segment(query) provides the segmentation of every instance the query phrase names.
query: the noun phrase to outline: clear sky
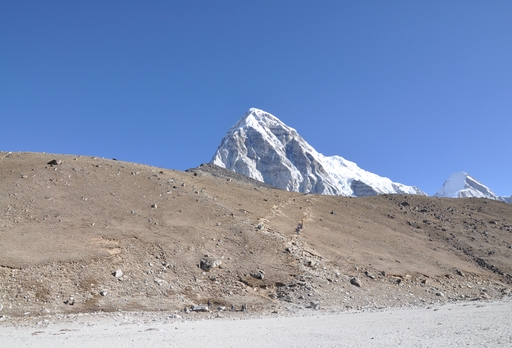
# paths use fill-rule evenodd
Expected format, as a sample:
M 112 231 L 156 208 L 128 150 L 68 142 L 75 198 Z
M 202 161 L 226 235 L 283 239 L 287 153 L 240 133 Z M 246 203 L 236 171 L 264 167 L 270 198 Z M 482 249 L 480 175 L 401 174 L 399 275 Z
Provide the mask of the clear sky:
M 182 170 L 210 161 L 227 130 L 252 106 L 273 114 L 298 131 L 312 146 L 325 155 L 338 155 L 355 162 L 362 168 L 401 183 L 417 186 L 429 194 L 434 194 L 453 171 L 466 171 L 500 195 L 512 195 L 512 1 L 303 1 L 297 0 L 77 1 L 20 1 L 0 1 L 0 151 L 28 151 L 98 156 Z

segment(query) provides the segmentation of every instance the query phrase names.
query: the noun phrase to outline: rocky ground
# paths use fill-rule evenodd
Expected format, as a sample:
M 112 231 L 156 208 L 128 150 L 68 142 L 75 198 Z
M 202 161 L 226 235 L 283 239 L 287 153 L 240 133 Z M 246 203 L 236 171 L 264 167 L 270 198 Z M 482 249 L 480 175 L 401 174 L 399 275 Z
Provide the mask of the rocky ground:
M 512 205 L 484 199 L 440 199 L 422 196 L 387 195 L 359 198 L 299 194 L 275 189 L 209 165 L 183 172 L 94 157 L 29 153 L 0 153 L 0 319 L 9 320 L 21 317 L 66 315 L 74 313 L 165 311 L 181 316 L 212 317 L 229 315 L 294 313 L 298 311 L 372 309 L 391 307 L 423 307 L 450 302 L 509 298 L 512 285 Z

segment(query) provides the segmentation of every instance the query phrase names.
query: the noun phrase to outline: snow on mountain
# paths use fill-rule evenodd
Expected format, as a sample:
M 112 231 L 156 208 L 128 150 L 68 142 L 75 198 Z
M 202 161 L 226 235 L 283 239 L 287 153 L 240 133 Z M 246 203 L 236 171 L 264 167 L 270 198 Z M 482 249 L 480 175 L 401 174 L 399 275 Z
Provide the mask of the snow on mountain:
M 338 156 L 325 156 L 319 153 L 300 136 L 295 129 L 287 126 L 276 117 L 262 110 L 252 108 L 227 132 L 210 163 L 226 168 L 279 188 L 292 191 L 333 195 L 358 196 L 364 196 L 388 193 L 425 194 L 417 188 L 393 182 L 389 178 L 382 177 L 359 168 L 356 164 Z
M 484 198 L 502 201 L 508 203 L 512 203 L 512 196 L 508 197 L 498 196 L 490 189 L 468 174 L 464 172 L 458 172 L 452 174 L 445 182 L 440 190 L 434 195 L 435 197 L 458 198 Z
M 495 200 L 501 200 L 493 191 L 465 172 L 458 172 L 451 175 L 445 182 L 442 188 L 433 196 L 437 197 L 460 198 L 467 198 L 471 197 L 480 198 L 487 198 Z

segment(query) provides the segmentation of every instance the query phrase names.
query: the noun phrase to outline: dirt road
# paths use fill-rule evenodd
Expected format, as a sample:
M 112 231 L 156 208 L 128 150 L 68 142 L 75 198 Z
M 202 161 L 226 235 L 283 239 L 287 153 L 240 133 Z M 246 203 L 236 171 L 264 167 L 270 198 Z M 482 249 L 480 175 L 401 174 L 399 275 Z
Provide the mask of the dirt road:
M 360 312 L 333 314 L 317 311 L 306 316 L 252 317 L 248 314 L 244 317 L 203 320 L 189 320 L 193 315 L 183 318 L 173 318 L 169 314 L 143 313 L 136 314 L 119 313 L 105 314 L 101 316 L 87 315 L 70 316 L 59 319 L 34 319 L 30 321 L 4 322 L 0 328 L 0 344 L 5 347 L 56 347 L 60 346 L 85 347 L 139 347 L 146 345 L 157 347 L 324 347 L 506 347 L 512 346 L 512 301 L 476 302 L 462 304 L 450 304 L 432 308 L 387 310 L 378 312 Z

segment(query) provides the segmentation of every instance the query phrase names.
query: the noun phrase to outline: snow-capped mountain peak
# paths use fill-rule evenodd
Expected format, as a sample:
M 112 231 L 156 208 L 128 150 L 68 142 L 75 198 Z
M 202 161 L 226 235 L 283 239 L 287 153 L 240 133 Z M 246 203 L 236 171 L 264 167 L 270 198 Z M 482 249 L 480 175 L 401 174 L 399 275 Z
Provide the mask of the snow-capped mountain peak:
M 271 114 L 259 109 L 251 108 L 227 133 L 213 158 L 212 163 L 274 186 L 287 190 L 308 193 L 315 193 L 336 195 L 359 196 L 391 193 L 424 194 L 420 189 L 393 182 L 391 180 L 366 171 L 358 167 L 355 163 L 338 156 L 327 157 L 319 153 L 300 136 L 295 129 L 288 126 Z
M 246 113 L 232 128 L 236 129 L 242 127 L 247 126 L 251 126 L 255 127 L 260 126 L 264 126 L 279 125 L 284 126 L 284 124 L 276 117 L 271 114 L 259 109 L 255 108 L 250 108 Z
M 445 182 L 442 188 L 433 196 L 437 197 L 458 198 L 467 198 L 471 197 L 480 198 L 499 199 L 499 197 L 491 190 L 476 179 L 465 172 L 455 172 Z

